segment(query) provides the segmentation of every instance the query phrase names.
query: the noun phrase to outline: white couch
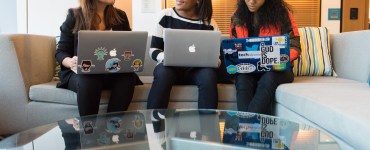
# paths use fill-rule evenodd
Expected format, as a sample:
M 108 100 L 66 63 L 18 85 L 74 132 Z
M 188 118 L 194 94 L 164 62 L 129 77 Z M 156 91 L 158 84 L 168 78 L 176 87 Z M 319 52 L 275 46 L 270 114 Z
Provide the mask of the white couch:
M 370 112 L 367 108 L 370 104 L 365 102 L 370 101 L 370 87 L 366 84 L 370 70 L 370 31 L 361 31 L 331 35 L 331 43 L 333 64 L 338 77 L 296 77 L 294 83 L 279 86 L 276 95 L 276 116 L 299 122 L 303 122 L 318 128 L 330 134 L 340 142 L 343 149 L 370 149 L 366 142 L 367 138 L 361 135 L 369 135 Z M 40 125 L 71 117 L 78 116 L 75 93 L 68 90 L 55 88 L 57 81 L 52 81 L 54 72 L 55 37 L 24 34 L 0 34 L 0 65 L 1 71 L 0 76 L 3 80 L 0 84 L 0 121 L 0 135 L 10 134 Z M 144 65 L 144 72 L 139 73 L 140 77 L 145 84 L 136 87 L 133 101 L 128 109 L 145 109 L 147 97 L 151 86 L 152 74 L 155 63 L 147 55 Z M 197 108 L 197 88 L 193 86 L 175 86 L 171 92 L 170 108 Z M 225 109 L 236 110 L 236 100 L 234 84 L 219 84 L 219 109 Z M 101 112 L 105 111 L 109 92 L 104 91 L 101 103 Z

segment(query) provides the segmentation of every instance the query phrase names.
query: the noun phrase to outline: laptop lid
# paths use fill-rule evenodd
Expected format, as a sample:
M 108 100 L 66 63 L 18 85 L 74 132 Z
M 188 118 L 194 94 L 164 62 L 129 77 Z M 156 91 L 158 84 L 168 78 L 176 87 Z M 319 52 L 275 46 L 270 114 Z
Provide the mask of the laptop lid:
M 226 70 L 229 74 L 246 73 L 255 73 L 271 71 L 281 71 L 290 70 L 291 66 L 290 61 L 290 40 L 288 35 L 284 34 L 285 35 L 273 36 L 257 37 L 243 38 L 227 39 L 223 40 L 221 45 L 223 53 Z
M 145 58 L 145 54 L 147 43 L 148 33 L 145 31 L 79 31 L 78 36 L 78 48 L 77 52 L 78 60 L 77 74 L 97 74 L 116 73 L 139 72 L 143 71 L 143 66 Z
M 79 132 L 80 138 L 81 149 L 101 149 L 99 148 L 113 149 L 136 148 L 149 149 L 146 126 L 145 117 L 143 113 L 138 111 L 129 111 L 127 112 L 114 113 L 88 116 L 80 118 L 80 128 Z
M 215 68 L 218 67 L 219 50 L 220 46 L 221 36 L 221 32 L 217 31 L 203 30 L 194 30 L 172 29 L 165 29 L 164 32 L 164 66 L 171 66 L 194 67 L 211 67 Z

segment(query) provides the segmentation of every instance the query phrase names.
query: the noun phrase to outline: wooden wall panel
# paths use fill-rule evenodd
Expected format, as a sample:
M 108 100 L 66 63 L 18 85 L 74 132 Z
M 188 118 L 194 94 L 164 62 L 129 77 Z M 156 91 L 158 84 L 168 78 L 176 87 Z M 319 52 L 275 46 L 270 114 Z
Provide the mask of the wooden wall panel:
M 369 0 L 342 0 L 342 13 L 341 32 L 344 32 L 360 30 L 364 30 L 368 29 L 369 8 Z M 350 19 L 350 8 L 358 8 L 358 18 L 356 19 Z

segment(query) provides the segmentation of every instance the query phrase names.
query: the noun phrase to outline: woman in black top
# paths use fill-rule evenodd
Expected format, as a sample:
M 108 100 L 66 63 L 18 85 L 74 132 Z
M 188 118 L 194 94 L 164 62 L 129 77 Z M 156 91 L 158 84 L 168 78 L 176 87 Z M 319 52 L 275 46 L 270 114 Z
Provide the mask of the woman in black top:
M 92 115 L 98 113 L 102 88 L 107 88 L 111 90 L 111 95 L 108 106 L 108 112 L 123 111 L 127 109 L 133 96 L 135 83 L 140 81 L 135 73 L 102 74 L 92 75 L 86 75 L 76 74 L 69 68 L 77 67 L 77 46 L 78 40 L 77 33 L 81 30 L 108 30 L 131 31 L 127 17 L 125 12 L 114 7 L 115 0 L 80 0 L 80 7 L 71 9 L 68 10 L 67 18 L 60 28 L 61 32 L 60 39 L 55 57 L 61 66 L 61 70 L 59 74 L 61 82 L 56 86 L 59 88 L 65 88 L 73 91 L 77 93 L 77 100 L 80 116 Z

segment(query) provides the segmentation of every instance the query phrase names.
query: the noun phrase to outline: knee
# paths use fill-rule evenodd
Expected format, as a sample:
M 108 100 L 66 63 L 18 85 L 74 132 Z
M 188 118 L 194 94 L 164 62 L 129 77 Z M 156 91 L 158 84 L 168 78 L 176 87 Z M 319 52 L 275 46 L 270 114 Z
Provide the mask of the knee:
M 200 69 L 198 74 L 200 78 L 205 80 L 209 79 L 207 80 L 213 79 L 211 80 L 216 79 L 217 81 L 217 73 L 215 69 L 211 68 L 202 68 L 204 69 Z
M 176 74 L 172 71 L 172 69 L 171 68 L 164 66 L 161 64 L 160 64 L 156 66 L 153 74 L 155 78 L 170 78 Z
M 204 68 L 206 69 L 201 69 L 199 72 L 198 76 L 198 80 L 201 85 L 203 83 L 208 84 L 217 84 L 217 74 L 215 70 L 211 68 Z
M 249 89 L 253 84 L 252 80 L 247 75 L 243 74 L 239 74 L 236 78 L 235 81 L 235 85 L 236 89 L 241 90 Z

